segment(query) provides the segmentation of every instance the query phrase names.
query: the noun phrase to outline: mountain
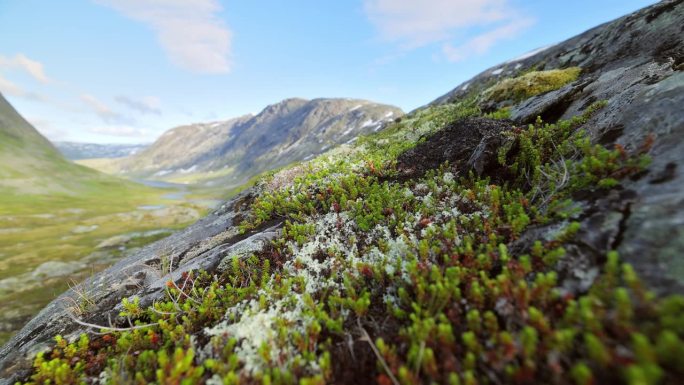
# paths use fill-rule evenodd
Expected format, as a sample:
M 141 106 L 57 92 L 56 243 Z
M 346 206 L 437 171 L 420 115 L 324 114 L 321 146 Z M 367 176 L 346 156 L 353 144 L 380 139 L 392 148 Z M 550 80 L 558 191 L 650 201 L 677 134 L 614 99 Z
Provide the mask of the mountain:
M 119 158 L 133 155 L 145 149 L 148 145 L 138 144 L 107 144 L 85 143 L 77 142 L 57 141 L 52 143 L 68 160 L 77 160 L 99 158 Z
M 10 105 L 8 101 L 0 93 L 0 195 L 4 203 L 13 203 L 12 209 L 31 206 L 30 201 L 40 196 L 53 200 L 57 196 L 85 197 L 85 195 L 92 197 L 101 194 L 103 190 L 136 193 L 148 191 L 147 188 L 130 183 L 69 161 L 44 137 Z M 0 212 L 11 207 L 0 204 Z
M 42 174 L 61 167 L 69 167 L 56 148 L 16 111 L 0 93 L 0 189 L 14 187 L 19 188 L 24 183 L 32 179 L 34 174 Z
M 55 147 L 16 111 L 2 95 L 0 95 L 0 194 L 27 194 L 70 193 L 77 189 L 78 181 L 91 178 L 108 177 L 87 168 L 72 163 L 66 160 Z
M 346 99 L 318 99 L 310 100 L 291 98 L 269 106 L 256 115 L 247 115 L 224 121 L 188 125 L 175 128 L 168 131 L 146 149 L 130 157 L 110 161 L 84 162 L 102 170 L 142 178 L 181 181 L 221 178 L 222 182 L 234 185 L 240 184 L 260 172 L 281 167 L 296 161 L 309 159 L 338 144 L 353 141 L 357 136 L 377 131 L 386 123 L 402 116 L 403 112 L 398 108 L 362 100 Z
M 363 140 L 267 175 L 199 222 L 138 252 L 62 294 L 39 314 L 0 351 L 0 384 L 71 383 L 108 383 L 439 384 L 681 384 L 684 373 L 684 131 L 684 0 L 660 2 L 543 50 L 488 69 L 439 100 L 413 112 Z M 85 292 L 91 309 L 66 309 L 64 303 L 83 302 Z

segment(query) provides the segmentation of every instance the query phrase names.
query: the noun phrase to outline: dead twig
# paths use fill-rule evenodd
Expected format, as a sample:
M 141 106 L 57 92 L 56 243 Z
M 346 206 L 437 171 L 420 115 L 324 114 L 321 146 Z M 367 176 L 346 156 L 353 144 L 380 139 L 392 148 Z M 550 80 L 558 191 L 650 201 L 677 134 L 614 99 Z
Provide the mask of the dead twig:
M 133 330 L 146 328 L 159 325 L 157 323 L 153 323 L 141 325 L 137 325 L 128 327 L 119 327 L 99 325 L 85 322 L 72 315 L 69 311 L 67 314 L 72 320 L 74 322 L 82 326 L 87 327 L 91 329 L 98 330 L 105 330 L 108 332 L 125 331 L 129 331 Z
M 394 385 L 401 385 L 390 369 L 388 365 L 378 350 L 368 333 L 362 325 L 360 320 L 361 319 L 357 318 L 357 323 L 359 330 L 362 334 L 361 340 L 367 342 L 373 351 L 385 370 L 390 379 Z

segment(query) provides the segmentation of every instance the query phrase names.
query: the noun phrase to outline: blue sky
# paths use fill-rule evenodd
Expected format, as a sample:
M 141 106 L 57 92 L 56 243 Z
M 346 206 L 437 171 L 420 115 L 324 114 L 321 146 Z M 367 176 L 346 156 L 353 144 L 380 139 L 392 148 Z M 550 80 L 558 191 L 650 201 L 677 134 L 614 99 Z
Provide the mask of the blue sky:
M 0 0 L 0 92 L 49 139 L 107 143 L 149 143 L 166 130 L 181 124 L 212 121 L 260 111 L 263 107 L 289 97 L 352 97 L 396 105 L 407 111 L 425 104 L 487 68 L 531 50 L 560 41 L 654 2 L 635 0 L 569 1 L 545 0 L 355 0 L 338 1 L 302 0 L 279 1 L 157 0 Z

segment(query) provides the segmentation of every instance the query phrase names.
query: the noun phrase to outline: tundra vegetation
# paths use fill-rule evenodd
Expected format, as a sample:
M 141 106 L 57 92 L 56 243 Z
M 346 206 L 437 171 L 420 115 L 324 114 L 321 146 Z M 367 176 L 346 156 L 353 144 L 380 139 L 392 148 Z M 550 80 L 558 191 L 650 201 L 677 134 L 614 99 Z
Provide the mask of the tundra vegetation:
M 558 270 L 580 230 L 578 197 L 585 193 L 599 196 L 619 187 L 625 178 L 638 176 L 649 164 L 650 137 L 640 148 L 605 147 L 592 143 L 582 127 L 606 104 L 598 101 L 573 119 L 520 126 L 505 120 L 506 110 L 486 115 L 478 107 L 482 97 L 498 98 L 502 91 L 517 100 L 519 82 L 531 82 L 525 94 L 549 91 L 544 82 L 539 91 L 533 82 L 553 76 L 555 89 L 575 79 L 580 70 L 572 69 L 551 73 L 531 73 L 493 86 L 481 96 L 416 111 L 378 132 L 284 171 L 292 177 L 285 182 L 272 172 L 255 184 L 259 192 L 240 228 L 246 232 L 282 221 L 281 235 L 262 252 L 245 257 L 234 256 L 223 272 L 191 272 L 167 286 L 167 298 L 143 309 L 135 298 L 124 299 L 121 316 L 127 323 L 70 342 L 57 335 L 53 349 L 36 355 L 33 374 L 24 384 L 83 384 L 95 382 L 117 384 L 248 384 L 297 384 L 354 383 L 371 380 L 381 384 L 458 384 L 545 383 L 586 385 L 604 383 L 673 384 L 684 376 L 684 298 L 677 295 L 656 296 L 645 287 L 632 267 L 611 250 L 601 257 L 600 274 L 586 290 L 564 286 Z M 402 153 L 429 143 L 432 135 L 449 126 L 483 115 L 509 126 L 502 136 L 494 169 L 480 174 L 448 162 L 424 173 L 402 174 Z M 549 228 L 536 239 L 523 238 L 532 228 Z

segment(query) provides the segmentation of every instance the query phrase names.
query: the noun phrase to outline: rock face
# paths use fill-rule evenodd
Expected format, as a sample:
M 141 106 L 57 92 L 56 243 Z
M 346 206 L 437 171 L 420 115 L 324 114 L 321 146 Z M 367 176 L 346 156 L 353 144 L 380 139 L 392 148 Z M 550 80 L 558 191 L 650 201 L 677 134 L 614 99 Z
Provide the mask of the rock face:
M 255 175 L 266 170 L 281 167 L 296 161 L 307 160 L 336 145 L 350 141 L 360 135 L 376 131 L 385 123 L 401 116 L 403 112 L 395 107 L 362 100 L 344 99 L 321 99 L 309 100 L 293 98 L 269 106 L 255 116 L 247 115 L 230 120 L 177 127 L 167 132 L 148 148 L 130 157 L 114 161 L 106 169 L 123 174 L 150 179 L 175 179 L 195 175 L 201 175 L 200 179 L 220 179 L 222 185 L 238 185 Z
M 557 90 L 536 96 L 512 106 L 511 117 L 516 123 L 531 123 L 540 115 L 545 121 L 569 118 L 579 114 L 592 103 L 599 100 L 606 100 L 608 105 L 585 125 L 594 141 L 607 145 L 619 144 L 627 148 L 639 148 L 651 134 L 654 142 L 649 176 L 627 182 L 625 196 L 615 208 L 607 208 L 596 217 L 587 218 L 595 228 L 609 227 L 608 222 L 618 220 L 620 231 L 613 235 L 615 247 L 656 290 L 684 292 L 684 259 L 680 256 L 684 246 L 684 181 L 681 177 L 684 148 L 684 22 L 684 0 L 663 2 L 593 29 L 521 60 L 513 60 L 487 70 L 433 102 L 439 105 L 483 91 L 499 79 L 516 76 L 532 69 L 542 70 L 580 66 L 582 72 L 578 80 Z M 507 103 L 501 103 L 488 108 L 495 109 Z
M 606 100 L 608 105 L 592 116 L 584 126 L 595 142 L 611 146 L 617 143 L 630 150 L 653 140 L 652 163 L 647 172 L 623 183 L 623 188 L 600 196 L 576 197 L 582 206 L 580 235 L 568 248 L 568 255 L 559 273 L 563 287 L 568 292 L 585 291 L 598 274 L 596 259 L 610 249 L 618 249 L 622 258 L 630 262 L 651 287 L 661 292 L 684 292 L 684 186 L 681 172 L 684 150 L 684 54 L 684 1 L 663 2 L 594 29 L 536 54 L 489 69 L 432 103 L 442 104 L 479 94 L 501 78 L 515 76 L 531 69 L 543 70 L 578 66 L 583 70 L 578 79 L 562 88 L 515 103 L 503 101 L 482 107 L 494 109 L 510 105 L 513 121 L 497 122 L 486 119 L 467 120 L 434 135 L 399 159 L 399 166 L 409 178 L 444 160 L 485 175 L 490 175 L 501 133 L 540 117 L 551 121 L 580 114 L 595 101 Z M 116 317 L 121 297 L 137 294 L 148 304 L 162 294 L 165 282 L 182 279 L 182 272 L 194 269 L 216 270 L 225 265 L 224 258 L 233 255 L 243 256 L 260 249 L 278 234 L 279 222 L 268 223 L 248 235 L 240 235 L 235 226 L 251 202 L 254 192 L 250 190 L 233 199 L 216 212 L 183 231 L 150 246 L 65 293 L 47 307 L 0 351 L 0 384 L 8 384 L 26 374 L 31 365 L 27 356 L 44 348 L 55 334 L 74 336 L 88 329 L 71 321 L 68 306 L 84 292 L 98 307 L 86 321 L 105 324 L 109 316 Z M 530 240 L 542 238 L 554 229 L 538 227 L 526 230 L 517 241 L 521 245 Z M 474 130 L 473 136 L 455 146 L 453 140 Z

